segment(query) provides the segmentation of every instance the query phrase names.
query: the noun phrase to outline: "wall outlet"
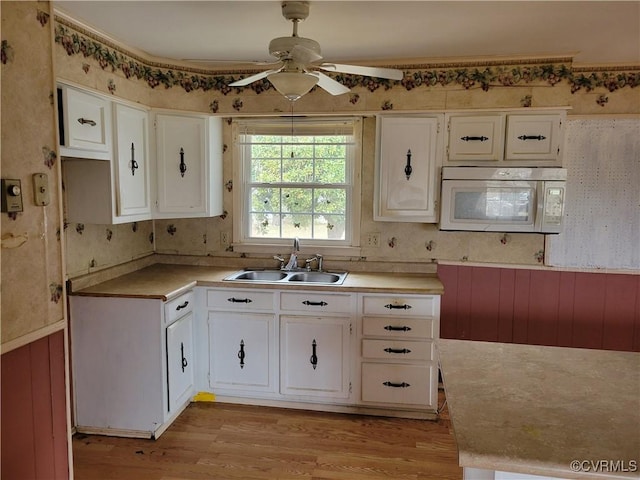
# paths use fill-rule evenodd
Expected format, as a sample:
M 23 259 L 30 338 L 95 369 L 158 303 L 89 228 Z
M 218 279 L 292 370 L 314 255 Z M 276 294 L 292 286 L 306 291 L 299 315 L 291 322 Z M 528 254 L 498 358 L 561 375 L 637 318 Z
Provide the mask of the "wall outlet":
M 229 241 L 229 233 L 225 231 L 224 231 L 220 233 L 220 244 L 223 246 L 228 246 L 230 242 Z
M 366 235 L 366 246 L 371 247 L 379 247 L 380 245 L 380 233 L 370 233 Z

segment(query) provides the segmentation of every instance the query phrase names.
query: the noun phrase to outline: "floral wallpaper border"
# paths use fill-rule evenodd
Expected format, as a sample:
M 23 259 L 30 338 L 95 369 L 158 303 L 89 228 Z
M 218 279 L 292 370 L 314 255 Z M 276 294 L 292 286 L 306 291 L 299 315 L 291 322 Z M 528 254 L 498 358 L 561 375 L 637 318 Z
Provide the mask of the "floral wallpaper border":
M 567 81 L 571 86 L 571 91 L 603 89 L 613 92 L 622 88 L 634 88 L 640 85 L 640 66 L 626 66 L 584 69 L 571 67 L 571 57 L 551 60 L 528 60 L 522 64 L 514 60 L 507 65 L 502 62 L 490 62 L 461 64 L 411 65 L 395 66 L 406 71 L 403 81 L 396 81 L 353 75 L 336 74 L 332 77 L 349 88 L 363 87 L 373 92 L 381 87 L 387 90 L 399 85 L 409 90 L 423 86 L 439 86 L 459 85 L 467 89 L 478 87 L 485 91 L 498 86 L 510 86 L 535 82 L 545 82 L 552 86 Z M 120 71 L 128 78 L 143 80 L 152 88 L 162 85 L 166 88 L 181 87 L 187 92 L 195 90 L 209 91 L 214 90 L 226 95 L 232 92 L 239 93 L 246 88 L 258 94 L 273 87 L 267 79 L 255 82 L 246 87 L 230 87 L 229 83 L 244 77 L 247 72 L 239 71 L 214 73 L 207 71 L 151 62 L 118 47 L 90 32 L 84 30 L 60 17 L 55 16 L 55 43 L 63 47 L 69 56 L 79 55 L 96 60 L 103 70 Z

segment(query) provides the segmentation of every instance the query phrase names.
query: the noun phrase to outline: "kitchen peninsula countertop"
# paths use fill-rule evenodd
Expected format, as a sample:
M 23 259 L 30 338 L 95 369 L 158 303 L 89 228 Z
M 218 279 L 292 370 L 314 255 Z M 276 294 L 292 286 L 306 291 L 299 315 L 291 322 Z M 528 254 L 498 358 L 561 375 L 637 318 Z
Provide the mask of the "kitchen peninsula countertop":
M 309 290 L 336 292 L 354 291 L 376 293 L 431 294 L 442 295 L 444 287 L 436 274 L 349 272 L 343 284 L 339 285 L 294 284 L 230 281 L 223 281 L 224 278 L 240 270 L 236 268 L 169 264 L 155 264 L 92 286 L 71 292 L 72 295 L 129 297 L 130 298 L 156 298 L 166 300 L 174 297 L 186 290 L 195 286 L 223 287 L 241 289 L 261 288 L 266 289 Z
M 565 478 L 640 478 L 640 353 L 440 339 L 438 345 L 443 380 L 459 453 L 459 463 L 462 467 Z M 595 469 L 585 462 L 586 469 L 572 468 L 572 461 L 587 462 L 611 461 L 608 468 Z M 623 471 L 612 471 L 616 461 Z

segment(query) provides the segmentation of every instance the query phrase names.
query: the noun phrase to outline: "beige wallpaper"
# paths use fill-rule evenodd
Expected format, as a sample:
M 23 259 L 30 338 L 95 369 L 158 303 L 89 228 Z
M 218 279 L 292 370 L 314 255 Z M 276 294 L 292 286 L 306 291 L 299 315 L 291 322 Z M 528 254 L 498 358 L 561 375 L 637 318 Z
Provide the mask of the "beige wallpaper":
M 61 242 L 60 181 L 59 162 L 56 156 L 56 142 L 54 106 L 53 102 L 52 21 L 47 2 L 3 2 L 0 6 L 2 19 L 1 114 L 2 146 L 1 150 L 2 179 L 20 179 L 22 189 L 23 211 L 15 214 L 1 213 L 2 243 L 1 273 L 2 277 L 2 312 L 1 335 L 2 345 L 64 319 L 62 251 Z M 32 177 L 36 173 L 47 174 L 51 202 L 46 206 L 35 206 Z
M 388 81 L 374 82 L 360 78 L 341 78 L 351 89 L 351 93 L 333 98 L 320 90 L 309 93 L 294 104 L 294 113 L 374 113 L 387 110 L 399 111 L 570 106 L 569 115 L 640 113 L 640 97 L 637 93 L 639 67 L 624 66 L 585 70 L 573 67 L 571 58 L 556 57 L 548 59 L 510 60 L 494 60 L 442 65 L 397 65 L 408 73 L 402 82 L 392 85 Z M 239 72 L 186 71 L 154 63 L 129 53 L 126 48 L 110 44 L 73 24 L 59 18 L 56 30 L 55 60 L 59 77 L 97 90 L 154 107 L 206 112 L 231 116 L 281 113 L 290 114 L 290 104 L 280 94 L 260 84 L 242 89 L 228 88 L 229 78 L 239 78 Z M 363 247 L 360 261 L 429 262 L 436 260 L 454 260 L 532 265 L 539 265 L 544 259 L 544 236 L 535 234 L 440 232 L 436 225 L 374 222 L 372 218 L 375 120 L 365 119 L 364 140 L 361 232 L 363 237 L 370 233 L 380 233 L 380 247 Z M 152 226 L 140 222 L 139 233 L 130 233 L 125 225 L 118 227 L 83 225 L 83 233 L 77 233 L 78 225 L 69 225 L 66 230 L 70 275 L 102 268 L 144 255 L 151 251 L 151 245 L 143 240 L 153 233 L 156 253 L 218 257 L 239 257 L 220 243 L 220 231 L 231 232 L 233 219 L 232 190 L 224 189 L 225 216 L 205 219 L 155 220 Z M 232 179 L 232 148 L 227 148 L 224 157 L 224 183 Z M 230 127 L 225 125 L 225 145 L 230 146 Z M 110 240 L 105 240 L 106 228 L 114 232 Z

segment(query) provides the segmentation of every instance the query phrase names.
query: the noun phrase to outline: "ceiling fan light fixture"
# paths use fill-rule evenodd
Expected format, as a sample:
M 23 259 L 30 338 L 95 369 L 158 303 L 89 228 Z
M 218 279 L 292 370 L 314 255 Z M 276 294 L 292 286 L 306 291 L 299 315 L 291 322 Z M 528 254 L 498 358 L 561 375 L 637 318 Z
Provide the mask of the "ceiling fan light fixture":
M 298 72 L 277 72 L 267 76 L 268 79 L 279 93 L 292 102 L 297 100 L 307 93 L 318 83 L 319 79 L 317 76 L 308 73 Z

